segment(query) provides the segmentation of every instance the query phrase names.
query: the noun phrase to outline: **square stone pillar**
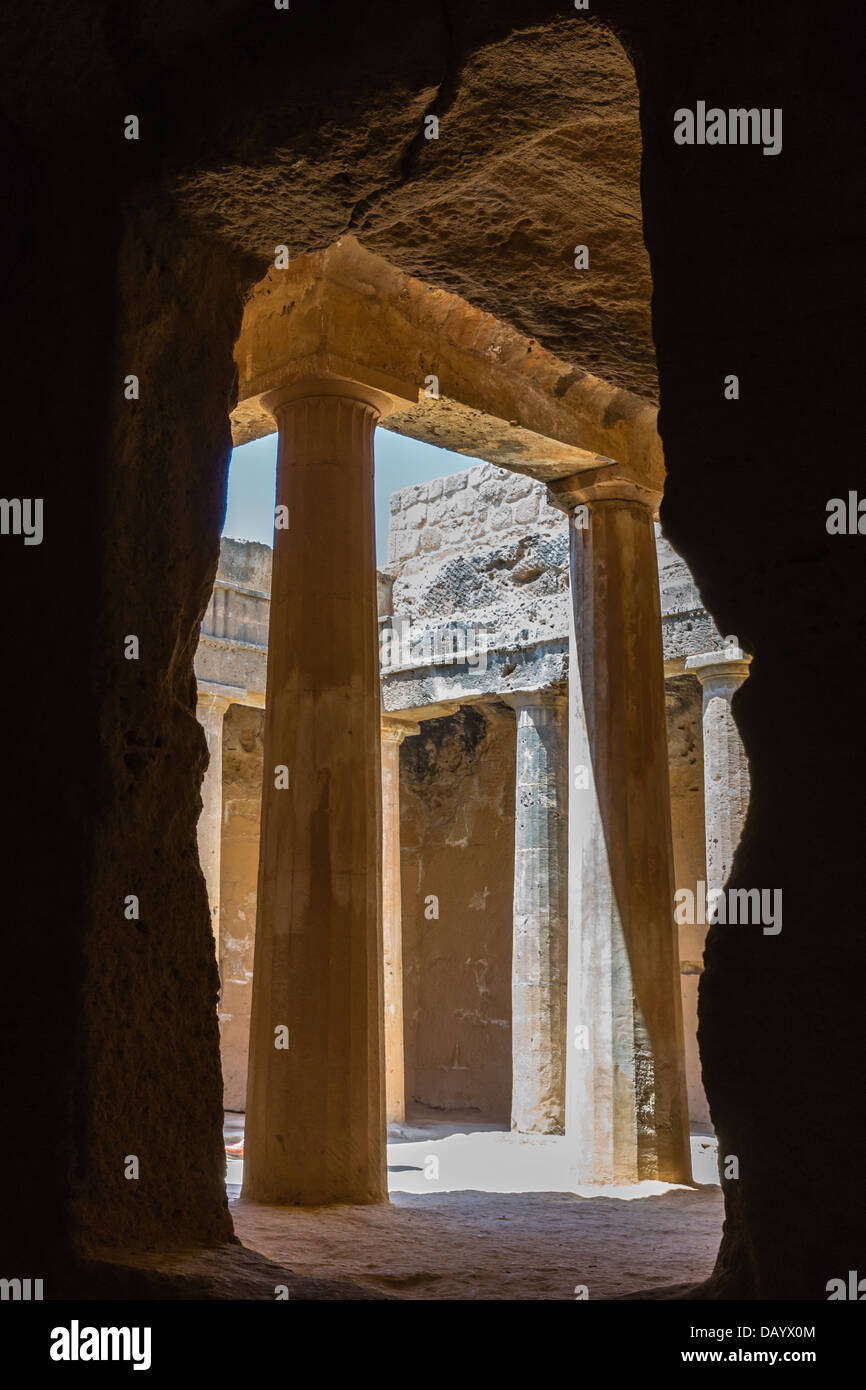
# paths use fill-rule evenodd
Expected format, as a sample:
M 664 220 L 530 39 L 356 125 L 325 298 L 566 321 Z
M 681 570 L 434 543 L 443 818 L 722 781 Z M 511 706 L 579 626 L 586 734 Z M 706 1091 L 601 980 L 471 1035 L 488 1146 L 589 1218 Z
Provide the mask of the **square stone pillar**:
M 383 869 L 383 946 L 386 1100 L 386 1118 L 388 1123 L 402 1123 L 405 1119 L 402 923 L 401 898 L 399 768 L 399 747 L 405 737 L 420 732 L 420 725 L 383 714 L 381 724 L 383 835 L 382 855 Z
M 551 485 L 551 500 L 569 513 L 572 602 L 569 686 L 569 896 L 566 1128 L 578 1182 L 687 1181 L 691 1177 L 677 935 L 674 917 L 674 877 L 658 574 L 653 519 L 659 495 L 633 482 L 616 467 L 576 475 Z
M 207 682 L 201 682 L 197 691 L 197 717 L 204 731 L 209 755 L 201 789 L 202 807 L 197 826 L 197 832 L 200 862 L 206 881 L 216 952 L 219 956 L 220 886 L 222 818 L 223 793 L 222 788 L 222 741 L 224 714 L 234 700 L 245 698 L 245 689 L 228 687 L 223 690 Z
M 518 692 L 502 696 L 517 714 L 512 979 L 512 1130 L 524 1133 L 562 1134 L 565 1127 L 567 901 L 567 766 L 567 696 L 559 691 Z

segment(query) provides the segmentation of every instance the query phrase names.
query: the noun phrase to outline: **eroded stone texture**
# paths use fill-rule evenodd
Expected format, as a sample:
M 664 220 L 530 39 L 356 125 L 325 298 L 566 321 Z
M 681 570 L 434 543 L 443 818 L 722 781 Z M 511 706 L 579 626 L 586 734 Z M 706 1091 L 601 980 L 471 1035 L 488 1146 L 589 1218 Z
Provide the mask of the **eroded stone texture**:
M 508 321 L 555 352 L 612 383 L 653 400 L 656 389 L 649 321 L 650 277 L 642 236 L 639 197 L 640 134 L 634 74 L 623 47 L 595 18 L 577 24 L 550 6 L 521 5 L 517 34 L 496 16 L 429 12 L 401 26 L 399 45 L 379 33 L 372 52 L 347 13 L 348 31 L 361 46 L 351 63 L 335 43 L 323 71 L 309 17 L 292 17 L 292 90 L 282 87 L 255 116 L 277 146 L 248 183 L 239 182 L 237 167 L 203 170 L 183 179 L 184 204 L 224 237 L 272 256 L 271 246 L 287 243 L 293 253 L 328 245 L 346 230 L 403 270 L 431 282 Z M 331 102 L 329 138 L 303 130 L 326 71 L 328 84 L 339 83 L 340 103 Z M 389 91 L 370 104 L 369 71 L 390 74 Z M 574 270 L 575 245 L 589 245 L 593 274 Z M 424 115 L 432 111 L 441 115 L 440 139 L 424 140 Z M 279 32 L 266 25 L 247 33 L 247 43 L 279 41 Z M 239 143 L 231 126 L 220 131 L 224 150 Z M 248 147 L 257 132 L 248 128 L 242 143 Z M 544 179 L 526 176 L 543 168 Z M 235 68 L 235 87 L 245 79 Z
M 129 288 L 118 328 L 118 350 L 156 394 L 182 378 L 197 409 L 175 414 L 168 445 L 151 412 L 117 395 L 106 407 L 111 462 L 91 491 L 90 504 L 103 519 L 95 580 L 104 596 L 93 617 L 91 679 L 98 690 L 99 748 L 91 769 L 102 810 L 87 857 L 92 877 L 77 977 L 63 984 L 81 1000 L 73 1051 L 81 1070 L 75 1089 L 74 1159 L 69 1161 L 67 1218 L 80 1244 L 173 1246 L 226 1239 L 232 1231 L 226 1202 L 217 1011 L 219 982 L 204 879 L 198 861 L 196 833 L 206 752 L 204 735 L 195 717 L 194 651 L 216 568 L 230 441 L 225 414 L 232 380 L 189 331 L 190 307 L 211 301 L 211 340 L 233 338 L 241 300 L 237 261 L 189 241 L 162 203 L 127 205 L 117 263 L 119 280 Z M 140 898 L 140 920 L 125 920 L 122 903 L 130 892 Z M 123 639 L 129 633 L 139 636 L 140 659 L 123 660 Z M 139 1179 L 125 1177 L 127 1155 L 139 1158 Z M 160 483 L 154 484 L 153 460 L 158 457 Z

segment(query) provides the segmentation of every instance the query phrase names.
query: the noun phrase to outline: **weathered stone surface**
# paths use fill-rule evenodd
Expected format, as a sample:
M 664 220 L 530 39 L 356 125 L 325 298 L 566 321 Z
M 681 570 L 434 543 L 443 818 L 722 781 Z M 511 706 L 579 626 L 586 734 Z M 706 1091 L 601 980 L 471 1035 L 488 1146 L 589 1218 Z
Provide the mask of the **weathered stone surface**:
M 512 1012 L 512 1129 L 525 1133 L 560 1134 L 565 1132 L 566 1103 L 565 1082 L 567 1060 L 566 1003 L 568 919 L 568 689 L 528 692 L 507 698 L 516 715 L 514 882 L 511 1006 Z
M 697 883 L 706 879 L 704 836 L 704 787 L 700 688 L 695 676 L 681 676 L 667 679 L 665 687 L 675 886 L 696 893 Z M 702 1081 L 697 1045 L 697 998 L 706 930 L 706 925 L 685 923 L 679 926 L 680 983 L 683 1011 L 689 1118 L 692 1125 L 709 1126 L 710 1116 Z
M 224 1087 L 224 1107 L 229 1110 L 245 1110 L 255 931 L 261 795 L 263 767 L 263 710 L 234 705 L 226 713 L 223 735 L 223 824 L 220 914 L 220 1041 Z
M 699 678 L 702 692 L 702 732 L 706 818 L 706 860 L 708 889 L 722 890 L 730 874 L 749 804 L 749 770 L 744 749 L 732 712 L 733 697 L 748 677 L 749 659 L 737 646 L 728 646 L 724 650 L 708 652 L 687 658 L 686 669 Z
M 672 915 L 674 877 L 657 564 L 651 505 L 625 487 L 574 492 L 573 501 L 589 515 L 570 509 L 571 593 L 568 760 L 569 764 L 568 1020 L 572 1034 L 566 1078 L 566 1134 L 573 1143 L 574 1174 L 582 1181 L 688 1180 L 691 1174 L 677 942 Z
M 249 299 L 236 349 L 239 401 L 233 413 L 233 438 L 238 444 L 273 431 L 266 393 L 290 378 L 327 373 L 353 377 L 390 394 L 395 406 L 386 428 L 489 461 L 547 481 L 618 459 L 646 475 L 660 492 L 663 479 L 663 461 L 654 403 L 574 366 L 467 301 L 408 276 L 346 236 L 323 252 L 300 256 L 287 267 L 272 268 Z
M 199 682 L 232 686 L 243 690 L 251 703 L 263 704 L 266 686 L 266 668 L 272 557 L 272 548 L 258 542 L 240 541 L 223 536 L 220 543 L 220 556 L 215 583 L 202 623 L 195 659 L 195 675 Z
M 389 564 L 383 572 L 392 584 L 391 612 L 396 623 L 404 619 L 419 650 L 443 623 L 461 624 L 484 636 L 487 647 L 486 670 L 480 663 L 433 670 L 422 657 L 399 664 L 416 668 L 383 672 L 384 705 L 392 711 L 482 693 L 526 689 L 531 667 L 538 673 L 540 687 L 565 675 L 568 665 L 557 668 L 568 633 L 568 576 L 567 521 L 561 510 L 549 504 L 544 485 L 487 464 L 443 479 L 446 494 L 426 502 L 417 486 L 401 490 L 389 537 Z M 655 526 L 665 664 L 669 675 L 683 670 L 686 657 L 722 644 L 714 623 L 703 607 L 690 571 Z M 492 487 L 513 503 L 507 528 L 499 529 L 494 518 L 479 502 Z M 405 544 L 406 533 L 393 523 L 405 514 L 408 500 L 418 512 L 421 538 L 416 546 Z M 468 536 L 461 523 L 464 512 L 474 519 Z M 423 543 L 427 528 L 435 532 L 436 545 Z
M 461 709 L 453 718 L 425 720 L 417 737 L 408 738 L 401 747 L 401 830 L 406 1099 L 435 1110 L 474 1109 L 487 1120 L 507 1120 L 511 1107 L 511 946 L 514 810 L 514 715 L 496 703 L 488 708 Z

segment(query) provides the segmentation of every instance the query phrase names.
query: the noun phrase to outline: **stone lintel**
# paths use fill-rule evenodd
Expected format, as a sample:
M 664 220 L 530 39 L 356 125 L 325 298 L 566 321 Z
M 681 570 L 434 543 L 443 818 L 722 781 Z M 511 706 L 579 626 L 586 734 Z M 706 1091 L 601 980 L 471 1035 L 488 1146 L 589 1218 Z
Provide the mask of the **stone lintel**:
M 517 711 L 522 708 L 545 707 L 566 707 L 568 698 L 567 687 L 560 687 L 554 686 L 541 689 L 503 692 L 500 697 L 506 704 Z
M 273 432 L 273 423 L 262 397 L 294 376 L 324 374 L 350 377 L 388 394 L 395 403 L 386 425 L 397 432 L 497 464 L 547 482 L 615 457 L 629 460 L 638 471 L 664 471 L 655 404 L 561 360 L 538 343 L 456 295 L 428 286 L 372 253 L 347 234 L 326 250 L 299 256 L 286 269 L 271 268 L 247 302 L 235 353 L 239 379 L 238 404 L 231 415 L 235 446 Z
M 382 424 L 390 431 L 444 448 L 472 459 L 481 458 L 493 465 L 545 482 L 586 469 L 598 468 L 600 456 L 593 451 L 565 441 L 549 437 L 516 420 L 508 420 L 474 408 L 442 394 L 436 401 L 422 399 L 413 407 L 395 410 Z
M 567 679 L 568 639 L 564 635 L 533 643 L 526 647 L 490 647 L 485 654 L 485 665 L 468 667 L 464 662 L 447 666 L 432 664 L 409 668 L 382 668 L 381 684 L 384 713 L 412 719 L 435 718 L 454 711 L 462 704 L 475 703 L 485 698 L 501 698 L 512 690 L 546 690 Z
M 420 728 L 412 727 L 428 720 L 442 718 L 455 714 L 462 704 L 472 703 L 476 697 L 468 695 L 465 700 L 432 701 L 428 704 L 402 709 L 393 712 L 393 717 L 397 718 L 404 726 L 408 724 L 407 736 L 420 732 Z M 383 732 L 384 730 L 384 719 L 392 717 L 392 712 L 388 711 L 387 715 L 383 712 Z
M 245 596 L 268 600 L 270 596 L 268 591 L 246 586 L 234 580 L 224 578 L 218 574 L 214 581 L 213 588 L 235 593 Z
M 197 685 L 197 704 L 202 707 L 217 710 L 222 705 L 223 710 L 227 709 L 230 704 L 237 703 L 242 704 L 247 702 L 247 692 L 245 688 L 204 680 L 198 680 Z

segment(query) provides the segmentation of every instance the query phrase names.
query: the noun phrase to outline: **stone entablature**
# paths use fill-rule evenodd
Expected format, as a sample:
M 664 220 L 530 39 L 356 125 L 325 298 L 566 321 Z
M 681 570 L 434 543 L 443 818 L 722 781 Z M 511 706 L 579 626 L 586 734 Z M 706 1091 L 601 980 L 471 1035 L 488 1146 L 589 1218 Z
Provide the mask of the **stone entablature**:
M 543 688 L 567 677 L 569 614 L 568 520 L 561 510 L 550 505 L 545 485 L 486 463 L 457 474 L 410 486 L 392 495 L 389 559 L 381 585 L 388 596 L 379 627 L 394 630 L 400 640 L 383 646 L 383 707 L 390 711 L 413 710 L 522 689 Z M 655 526 L 666 675 L 682 673 L 687 657 L 723 646 L 715 625 L 704 609 L 686 564 L 666 542 Z M 448 626 L 456 627 L 468 659 L 450 661 L 439 633 Z M 477 659 L 483 635 L 487 661 Z
M 273 432 L 269 393 L 291 381 L 323 377 L 350 379 L 389 394 L 391 404 L 380 420 L 384 427 L 473 458 L 486 458 L 544 482 L 609 465 L 615 457 L 647 485 L 662 488 L 664 467 L 655 403 L 580 369 L 462 298 L 426 284 L 402 272 L 347 235 L 323 251 L 294 257 L 289 267 L 271 269 L 248 300 L 235 353 L 238 372 L 238 403 L 231 416 L 235 446 Z

